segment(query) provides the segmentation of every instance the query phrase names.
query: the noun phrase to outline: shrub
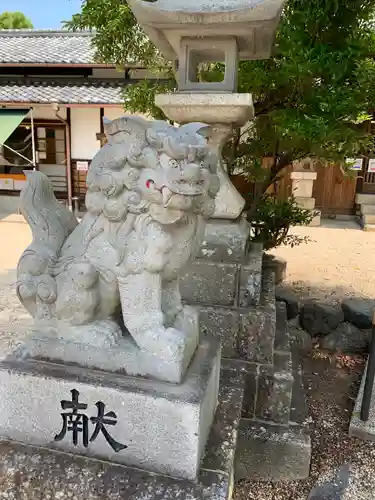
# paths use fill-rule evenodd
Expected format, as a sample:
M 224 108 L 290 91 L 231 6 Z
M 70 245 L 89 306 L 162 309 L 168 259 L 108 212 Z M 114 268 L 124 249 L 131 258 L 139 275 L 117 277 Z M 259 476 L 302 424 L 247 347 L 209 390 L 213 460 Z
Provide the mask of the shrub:
M 309 225 L 315 214 L 315 213 L 300 207 L 293 197 L 283 200 L 277 199 L 274 195 L 264 194 L 257 205 L 249 221 L 251 225 L 251 242 L 258 242 L 263 244 L 264 250 L 268 250 L 283 244 L 293 246 L 310 241 L 309 237 L 304 237 L 289 234 L 290 227 L 297 225 Z

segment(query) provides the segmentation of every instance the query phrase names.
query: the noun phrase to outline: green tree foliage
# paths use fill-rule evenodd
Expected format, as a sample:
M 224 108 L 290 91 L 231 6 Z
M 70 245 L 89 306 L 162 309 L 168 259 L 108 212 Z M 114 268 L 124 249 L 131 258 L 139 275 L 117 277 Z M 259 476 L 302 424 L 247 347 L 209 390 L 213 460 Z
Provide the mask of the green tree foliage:
M 154 46 L 144 34 L 142 29 L 138 26 L 132 12 L 125 1 L 121 0 L 82 0 L 81 12 L 74 15 L 71 20 L 64 23 L 65 27 L 72 30 L 95 30 L 94 43 L 97 53 L 98 60 L 123 67 L 133 62 L 140 62 L 147 66 L 153 66 L 156 64 L 157 52 Z
M 6 11 L 0 14 L 0 29 L 32 29 L 33 25 L 30 19 L 25 16 L 22 12 L 8 12 Z
M 284 167 L 294 160 L 306 157 L 314 157 L 329 162 L 345 163 L 345 158 L 354 157 L 373 148 L 372 140 L 367 130 L 375 99 L 375 43 L 373 17 L 375 12 L 375 0 L 287 0 L 277 35 L 273 55 L 269 60 L 241 62 L 239 70 L 239 92 L 252 92 L 256 117 L 247 130 L 237 131 L 225 150 L 225 154 L 229 169 L 241 169 L 257 181 L 261 180 L 259 196 L 281 175 Z M 81 14 L 77 14 L 68 25 L 71 29 L 96 28 L 95 44 L 100 58 L 123 66 L 130 59 L 158 69 L 162 65 L 160 57 L 137 24 L 126 2 L 119 0 L 83 0 Z M 177 87 L 172 77 L 168 82 L 151 80 L 127 87 L 125 91 L 126 107 L 134 111 L 148 112 L 160 118 L 161 114 L 153 104 L 154 93 L 161 91 L 172 91 Z M 209 80 L 215 78 L 222 67 L 217 65 L 206 69 L 205 77 Z M 261 168 L 261 159 L 266 156 L 273 158 L 272 165 L 267 171 Z

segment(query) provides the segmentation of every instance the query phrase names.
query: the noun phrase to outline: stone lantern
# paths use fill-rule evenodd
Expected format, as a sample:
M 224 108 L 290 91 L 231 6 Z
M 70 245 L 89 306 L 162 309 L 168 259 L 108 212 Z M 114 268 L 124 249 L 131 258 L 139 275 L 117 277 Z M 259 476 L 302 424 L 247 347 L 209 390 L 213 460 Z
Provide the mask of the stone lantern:
M 308 474 L 310 455 L 309 438 L 304 436 L 302 441 L 294 432 L 292 416 L 292 394 L 295 387 L 285 313 L 276 306 L 273 273 L 263 269 L 261 244 L 249 244 L 250 226 L 242 214 L 245 201 L 229 179 L 224 162 L 220 158 L 218 165 L 220 188 L 215 200 L 215 213 L 206 226 L 205 238 L 196 258 L 180 281 L 181 294 L 185 302 L 198 308 L 200 329 L 208 338 L 220 336 L 222 346 L 223 369 L 241 366 L 245 374 L 246 383 L 243 408 L 236 453 L 236 478 L 254 477 L 277 480 L 290 475 L 290 468 L 287 464 L 293 463 L 293 478 L 304 478 Z M 202 122 L 211 125 L 210 145 L 219 158 L 225 143 L 231 136 L 233 129 L 243 127 L 255 116 L 251 94 L 237 93 L 237 74 L 240 61 L 269 58 L 284 0 L 127 0 L 138 22 L 166 59 L 171 60 L 176 70 L 177 92 L 157 95 L 155 101 L 169 119 L 177 123 Z M 219 61 L 224 67 L 222 80 L 212 82 L 203 80 L 205 64 Z M 286 432 L 293 444 L 286 450 L 284 438 Z M 261 444 L 258 438 L 259 421 L 261 421 Z M 261 466 L 266 460 L 268 464 L 273 463 L 268 469 Z
M 129 0 L 129 4 L 139 23 L 166 59 L 176 62 L 177 71 L 178 93 L 157 95 L 155 102 L 171 120 L 180 123 L 199 121 L 213 125 L 212 146 L 220 154 L 223 146 L 230 136 L 234 127 L 242 127 L 253 117 L 253 107 L 251 94 L 236 93 L 238 65 L 240 60 L 264 59 L 270 56 L 276 29 L 285 0 Z M 229 180 L 224 166 L 221 161 L 218 167 L 221 185 L 216 201 L 215 219 L 237 219 L 242 212 L 245 202 Z M 219 82 L 207 82 L 199 79 L 199 65 L 212 62 L 222 62 L 225 68 L 223 80 Z

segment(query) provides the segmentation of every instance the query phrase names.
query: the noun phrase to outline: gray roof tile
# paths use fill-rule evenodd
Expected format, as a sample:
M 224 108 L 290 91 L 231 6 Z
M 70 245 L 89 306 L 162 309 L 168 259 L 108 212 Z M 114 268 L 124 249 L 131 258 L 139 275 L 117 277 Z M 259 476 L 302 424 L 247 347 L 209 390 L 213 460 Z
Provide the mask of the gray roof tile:
M 32 64 L 95 64 L 95 51 L 91 43 L 93 34 L 86 32 L 51 31 L 25 30 L 0 30 L 0 63 L 7 64 L 17 63 Z
M 49 103 L 72 104 L 122 104 L 121 91 L 125 83 L 118 81 L 113 82 L 93 80 L 87 81 L 56 81 L 50 80 L 32 81 L 28 82 L 24 80 L 4 80 L 0 79 L 0 103 Z

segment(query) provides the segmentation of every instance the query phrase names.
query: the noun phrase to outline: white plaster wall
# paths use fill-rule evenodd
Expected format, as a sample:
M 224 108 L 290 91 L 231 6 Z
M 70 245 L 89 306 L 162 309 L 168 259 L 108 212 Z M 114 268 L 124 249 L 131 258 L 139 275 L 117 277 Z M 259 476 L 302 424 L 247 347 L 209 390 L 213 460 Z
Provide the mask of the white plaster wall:
M 96 108 L 71 108 L 71 155 L 73 159 L 91 160 L 100 147 L 100 142 L 96 138 L 96 134 L 100 132 L 100 107 Z
M 37 106 L 33 108 L 33 118 L 36 119 L 40 119 L 57 120 L 55 112 L 52 108 L 52 106 L 43 106 L 37 107 Z M 64 119 L 68 118 L 67 117 L 67 112 L 66 108 L 60 108 L 58 112 L 58 114 Z M 31 114 L 29 114 L 27 118 L 29 118 Z
M 122 116 L 129 113 L 126 112 L 122 106 L 117 106 L 119 107 L 105 107 L 104 110 L 104 117 L 110 120 L 113 120 Z
M 135 113 L 135 114 L 128 111 L 121 106 L 117 107 L 110 107 L 104 108 L 104 117 L 105 117 L 111 120 L 118 118 L 125 115 L 133 115 L 140 116 L 146 119 L 152 119 L 150 116 L 139 113 Z

